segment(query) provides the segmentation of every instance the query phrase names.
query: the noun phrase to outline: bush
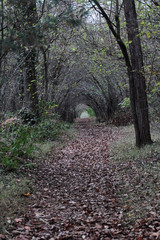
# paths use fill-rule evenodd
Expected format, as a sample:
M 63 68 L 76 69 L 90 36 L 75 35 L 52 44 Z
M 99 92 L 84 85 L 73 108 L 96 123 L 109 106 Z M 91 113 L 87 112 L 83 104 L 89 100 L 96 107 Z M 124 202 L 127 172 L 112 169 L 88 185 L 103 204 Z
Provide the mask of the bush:
M 19 112 L 18 114 L 25 124 L 27 124 L 27 123 L 32 125 L 33 124 L 37 123 L 39 119 L 37 119 L 36 115 L 33 113 L 27 108 L 23 107 Z
M 30 132 L 31 130 L 32 137 L 35 142 L 39 142 L 47 140 L 55 140 L 56 136 L 60 133 L 61 127 L 61 123 L 53 120 L 43 120 L 43 121 L 36 125 L 32 127 L 31 126 Z
M 50 119 L 45 119 L 38 123 L 33 125 L 30 124 L 30 121 L 28 124 L 24 124 L 21 122 L 9 122 L 8 124 L 4 125 L 2 124 L 3 127 L 0 129 L 2 134 L 0 140 L 0 165 L 7 170 L 11 171 L 17 168 L 20 164 L 24 163 L 23 159 L 32 158 L 33 158 L 35 151 L 38 150 L 36 146 L 36 143 L 40 143 L 46 141 L 54 141 L 61 131 L 69 127 L 69 124 L 64 123 L 59 121 L 56 115 L 56 118 Z
M 7 170 L 13 170 L 18 167 L 21 158 L 30 157 L 32 153 L 34 148 L 31 139 L 30 133 L 26 127 L 20 124 L 18 125 L 12 126 L 12 130 L 11 131 L 11 126 L 6 127 L 8 128 L 2 129 L 2 136 L 0 142 L 0 157 L 2 166 Z

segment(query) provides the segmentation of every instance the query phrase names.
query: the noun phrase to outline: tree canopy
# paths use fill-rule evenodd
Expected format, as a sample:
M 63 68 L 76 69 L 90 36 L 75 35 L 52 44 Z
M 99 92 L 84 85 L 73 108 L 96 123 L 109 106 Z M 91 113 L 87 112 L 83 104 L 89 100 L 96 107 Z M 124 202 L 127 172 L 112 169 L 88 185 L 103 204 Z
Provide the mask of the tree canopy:
M 160 77 L 159 73 L 160 43 L 159 45 L 160 32 L 159 28 L 160 24 L 159 13 L 160 15 L 160 6 L 158 1 L 144 1 L 132 0 L 129 5 L 128 1 L 114 0 L 107 1 L 87 0 L 83 1 L 77 0 L 61 0 L 48 1 L 50 0 L 38 1 L 34 0 L 24 1 L 1 0 L 0 7 L 0 101 L 0 110 L 4 113 L 10 111 L 15 112 L 23 108 L 27 109 L 38 118 L 45 110 L 49 105 L 53 112 L 57 112 L 64 120 L 72 122 L 76 115 L 76 107 L 80 104 L 85 104 L 94 110 L 97 119 L 107 121 L 118 111 L 128 112 L 131 102 L 132 113 L 135 127 L 136 137 L 136 145 L 140 146 L 147 143 L 151 143 L 148 113 L 151 119 L 159 119 L 159 113 L 158 106 L 160 98 Z

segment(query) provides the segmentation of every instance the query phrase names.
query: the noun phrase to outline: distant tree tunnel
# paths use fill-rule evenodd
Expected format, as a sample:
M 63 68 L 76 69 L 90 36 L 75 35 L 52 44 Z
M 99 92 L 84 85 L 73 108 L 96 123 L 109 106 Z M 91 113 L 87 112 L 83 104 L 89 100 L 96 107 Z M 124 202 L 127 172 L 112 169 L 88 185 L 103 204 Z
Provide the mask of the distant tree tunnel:
M 62 97 L 62 94 L 59 99 L 57 99 L 56 103 L 58 106 L 56 109 L 57 112 L 63 120 L 70 122 L 73 122 L 76 117 L 80 117 L 81 113 L 86 110 L 90 107 L 93 111 L 97 120 L 101 121 L 105 121 L 109 119 L 113 114 L 115 111 L 117 107 L 116 100 L 115 101 L 110 99 L 109 98 L 107 103 L 101 94 L 93 95 L 92 92 L 88 92 L 84 93 L 83 90 L 79 92 L 75 91 L 76 92 L 69 91 L 65 96 L 65 93 Z

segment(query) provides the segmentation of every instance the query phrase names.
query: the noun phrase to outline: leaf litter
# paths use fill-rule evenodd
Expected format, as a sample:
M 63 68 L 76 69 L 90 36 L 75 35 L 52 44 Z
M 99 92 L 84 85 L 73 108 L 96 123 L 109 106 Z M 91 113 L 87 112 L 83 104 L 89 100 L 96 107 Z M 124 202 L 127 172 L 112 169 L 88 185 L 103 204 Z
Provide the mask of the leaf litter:
M 76 125 L 77 137 L 68 141 L 67 146 L 62 149 L 54 149 L 54 155 L 49 155 L 43 161 L 37 162 L 37 167 L 29 173 L 35 180 L 36 191 L 30 195 L 25 214 L 15 219 L 6 235 L 0 235 L 0 239 L 29 240 L 38 240 L 42 239 L 55 240 L 77 240 L 81 239 L 92 240 L 102 240 L 135 239 L 139 240 L 160 239 L 160 221 L 155 214 L 155 219 L 151 222 L 149 217 L 145 220 L 140 220 L 135 223 L 127 224 L 123 214 L 131 208 L 130 203 L 124 207 L 122 200 L 117 193 L 117 188 L 119 179 L 117 166 L 109 160 L 109 146 L 117 137 L 118 133 L 116 129 L 101 124 L 95 125 L 90 121 L 84 120 L 77 120 Z

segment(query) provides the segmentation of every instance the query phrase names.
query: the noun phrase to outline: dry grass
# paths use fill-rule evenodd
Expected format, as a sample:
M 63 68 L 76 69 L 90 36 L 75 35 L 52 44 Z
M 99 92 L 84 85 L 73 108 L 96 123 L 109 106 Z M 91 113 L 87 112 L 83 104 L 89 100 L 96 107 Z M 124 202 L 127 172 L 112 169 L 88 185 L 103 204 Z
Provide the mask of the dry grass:
M 135 222 L 139 219 L 154 218 L 160 214 L 159 210 L 160 208 L 160 184 L 159 186 L 160 178 L 160 130 L 154 126 L 152 129 L 152 138 L 154 142 L 152 145 L 147 145 L 140 149 L 135 147 L 134 132 L 133 126 L 125 127 L 119 128 L 119 137 L 117 141 L 112 144 L 110 158 L 116 169 L 116 193 L 123 205 L 123 214 L 127 223 L 130 222 Z
M 14 218 L 18 216 L 25 208 L 25 204 L 27 200 L 23 195 L 29 192 L 31 192 L 32 186 L 32 182 L 23 176 L 13 173 L 9 173 L 1 172 L 0 179 L 0 233 L 5 233 L 6 229 L 11 225 L 14 220 Z

